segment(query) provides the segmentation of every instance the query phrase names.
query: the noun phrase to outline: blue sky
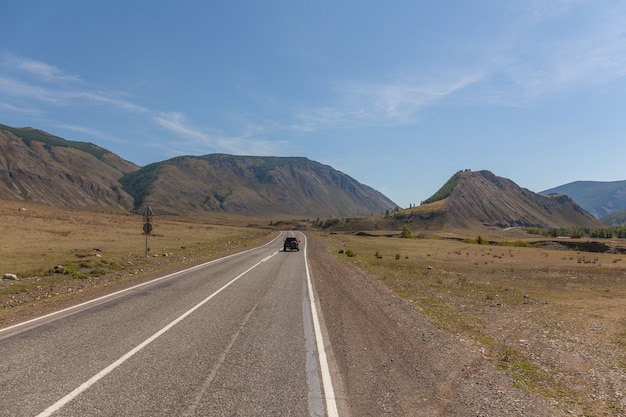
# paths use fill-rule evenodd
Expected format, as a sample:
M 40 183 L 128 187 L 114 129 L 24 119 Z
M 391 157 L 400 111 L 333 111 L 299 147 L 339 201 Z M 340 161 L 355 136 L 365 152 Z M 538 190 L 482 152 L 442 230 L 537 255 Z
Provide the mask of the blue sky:
M 459 169 L 489 170 L 536 192 L 578 180 L 615 181 L 626 179 L 626 1 L 562 0 L 339 1 L 211 1 L 24 1 L 0 0 L 0 123 L 17 127 L 32 126 L 68 139 L 95 143 L 140 166 L 182 155 L 220 154 L 302 156 L 331 166 L 380 191 L 404 208 L 428 198 Z

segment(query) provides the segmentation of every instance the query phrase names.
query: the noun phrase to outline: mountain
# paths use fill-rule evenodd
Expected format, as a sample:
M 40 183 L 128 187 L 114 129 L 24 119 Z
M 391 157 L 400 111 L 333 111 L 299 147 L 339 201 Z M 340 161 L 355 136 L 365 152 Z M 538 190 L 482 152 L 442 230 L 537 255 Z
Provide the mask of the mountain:
M 471 172 L 467 170 L 458 172 L 449 179 L 440 190 L 420 206 L 406 210 L 395 215 L 396 221 L 437 228 L 454 228 L 458 229 L 484 227 L 508 228 L 513 227 L 539 227 L 544 228 L 581 227 L 600 228 L 604 225 L 565 195 L 551 196 L 539 195 L 519 186 L 509 179 L 499 177 L 488 171 Z
M 251 216 L 296 216 L 319 217 L 350 216 L 378 213 L 395 208 L 396 204 L 377 191 L 328 166 L 303 158 L 235 156 L 217 154 L 198 157 L 188 156 L 175 158 L 141 167 L 124 160 L 111 152 L 91 143 L 66 140 L 43 131 L 31 128 L 15 128 L 0 124 L 0 199 L 31 201 L 50 205 L 93 210 L 109 209 L 142 212 L 149 203 L 157 214 L 192 215 L 207 212 L 222 212 Z
M 379 213 L 395 208 L 396 204 L 377 191 L 356 181 L 347 175 L 332 168 L 302 157 L 265 157 L 213 154 L 202 156 L 184 156 L 149 165 L 120 179 L 124 187 L 134 198 L 136 211 L 143 212 L 146 205 L 159 208 L 160 212 L 167 214 L 191 214 L 206 211 L 219 211 L 243 214 L 250 216 L 267 216 L 288 215 L 310 217 L 341 217 Z
M 109 209 L 142 212 L 149 204 L 157 214 L 186 216 L 214 212 L 263 217 L 295 216 L 312 218 L 347 217 L 393 212 L 390 220 L 375 220 L 395 226 L 409 222 L 425 228 L 511 227 L 517 226 L 554 228 L 563 227 L 603 227 L 601 223 L 565 194 L 548 196 L 536 194 L 488 171 L 459 171 L 436 193 L 421 206 L 399 211 L 395 210 L 397 205 L 379 192 L 330 167 L 302 157 L 263 157 L 216 154 L 201 156 L 184 156 L 139 167 L 92 143 L 69 141 L 40 130 L 0 125 L 0 192 L 3 199 L 30 201 L 52 205 L 85 209 Z
M 123 190 L 118 180 L 125 174 L 136 171 L 139 167 L 92 143 L 68 141 L 43 131 L 30 128 L 14 128 L 0 124 L 0 194 L 3 199 L 29 201 L 52 205 L 84 209 L 107 208 L 119 210 L 128 210 L 133 207 L 133 198 Z
M 619 226 L 626 225 L 626 210 L 621 210 L 612 213 L 601 218 L 602 223 L 608 226 L 616 227 Z
M 601 182 L 593 181 L 577 181 L 541 192 L 541 194 L 566 194 L 598 219 L 618 211 L 626 209 L 626 181 Z

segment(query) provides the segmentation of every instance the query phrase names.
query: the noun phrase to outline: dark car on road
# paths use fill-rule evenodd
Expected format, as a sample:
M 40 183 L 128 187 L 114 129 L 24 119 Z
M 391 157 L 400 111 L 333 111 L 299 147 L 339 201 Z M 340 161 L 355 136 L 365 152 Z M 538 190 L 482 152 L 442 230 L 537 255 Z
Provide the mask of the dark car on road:
M 299 251 L 299 241 L 294 237 L 287 237 L 284 242 L 284 251 L 293 250 Z

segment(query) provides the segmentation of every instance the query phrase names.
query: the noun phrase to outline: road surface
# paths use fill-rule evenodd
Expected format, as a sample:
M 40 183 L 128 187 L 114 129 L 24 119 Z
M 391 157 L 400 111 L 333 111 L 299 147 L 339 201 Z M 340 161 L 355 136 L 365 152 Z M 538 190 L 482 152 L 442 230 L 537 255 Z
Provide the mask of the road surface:
M 74 308 L 20 325 L 0 330 L 0 416 L 312 416 L 337 415 L 337 408 L 315 304 L 311 302 L 311 282 L 306 262 L 306 237 L 299 232 L 284 232 L 267 245 L 163 277 Z M 300 252 L 283 252 L 283 239 L 293 234 L 301 240 Z

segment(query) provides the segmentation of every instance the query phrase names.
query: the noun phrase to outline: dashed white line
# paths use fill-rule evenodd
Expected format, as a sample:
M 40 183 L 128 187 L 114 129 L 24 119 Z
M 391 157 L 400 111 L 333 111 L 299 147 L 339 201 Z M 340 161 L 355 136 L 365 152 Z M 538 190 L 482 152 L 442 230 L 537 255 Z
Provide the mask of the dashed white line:
M 50 416 L 55 412 L 59 410 L 94 384 L 121 365 L 166 332 L 213 298 L 250 271 L 260 265 L 268 259 L 277 254 L 277 251 L 269 257 L 260 261 L 230 281 L 212 294 L 190 309 L 137 346 L 75 389 L 42 412 L 36 417 L 45 417 Z

